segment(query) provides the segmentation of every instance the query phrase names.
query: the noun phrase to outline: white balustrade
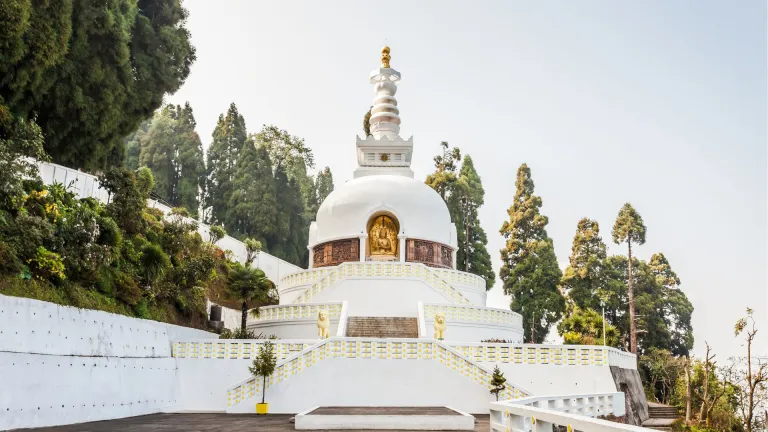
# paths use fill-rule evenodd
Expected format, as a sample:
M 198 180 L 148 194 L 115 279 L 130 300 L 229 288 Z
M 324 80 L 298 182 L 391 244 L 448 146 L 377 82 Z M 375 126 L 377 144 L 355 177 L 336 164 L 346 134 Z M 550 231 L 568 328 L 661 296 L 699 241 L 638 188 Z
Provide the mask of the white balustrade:
M 331 302 L 327 303 L 311 303 L 297 304 L 281 305 L 261 307 L 258 316 L 250 315 L 248 322 L 254 322 L 307 319 L 314 320 L 318 319 L 318 313 L 322 310 L 327 310 L 329 319 L 336 319 L 341 315 L 342 307 L 342 302 Z
M 552 345 L 530 344 L 478 343 L 448 343 L 453 347 L 467 357 L 475 361 L 484 362 L 527 364 L 574 365 L 583 366 L 614 366 L 629 369 L 636 369 L 637 367 L 635 355 L 610 347 L 587 345 Z
M 517 328 L 522 328 L 522 318 L 520 314 L 508 310 L 475 306 L 437 304 L 434 303 L 430 304 L 424 304 L 425 319 L 433 320 L 435 315 L 439 312 L 443 313 L 447 321 L 454 321 L 475 322 L 504 325 L 513 326 Z
M 258 346 L 267 341 L 262 339 L 211 339 L 206 340 L 186 341 L 174 341 L 172 354 L 173 358 L 212 359 L 233 359 L 237 360 L 248 359 L 254 359 L 258 353 Z M 278 360 L 283 360 L 304 350 L 318 341 L 316 340 L 269 340 L 274 346 L 276 356 Z
M 469 300 L 451 284 L 440 277 L 434 269 L 420 263 L 396 262 L 345 262 L 338 266 L 330 268 L 328 273 L 316 282 L 293 302 L 297 304 L 308 302 L 313 296 L 323 291 L 339 281 L 347 278 L 382 277 L 408 277 L 422 280 L 433 289 L 439 292 L 448 299 L 458 304 L 470 304 Z
M 592 432 L 649 431 L 650 429 L 595 418 L 593 417 L 613 415 L 620 418 L 625 415 L 625 397 L 623 393 L 606 393 L 600 394 L 565 395 L 528 397 L 515 400 L 509 400 L 490 403 L 490 432 L 553 432 L 553 425 L 565 426 L 568 431 L 579 431 Z

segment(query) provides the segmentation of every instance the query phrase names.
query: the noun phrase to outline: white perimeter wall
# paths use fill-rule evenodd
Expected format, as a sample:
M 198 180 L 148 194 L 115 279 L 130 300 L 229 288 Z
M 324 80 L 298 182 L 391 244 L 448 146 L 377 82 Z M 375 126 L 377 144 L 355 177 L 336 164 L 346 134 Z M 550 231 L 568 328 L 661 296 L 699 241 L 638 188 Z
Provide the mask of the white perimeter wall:
M 552 395 L 598 393 L 616 392 L 616 387 L 609 366 L 593 366 L 522 364 L 483 362 L 476 362 L 491 370 L 498 365 L 507 380 L 521 386 L 535 395 Z
M 312 297 L 310 301 L 314 303 L 341 301 L 348 301 L 348 316 L 385 317 L 417 317 L 417 302 L 451 304 L 444 296 L 421 280 L 400 278 L 379 278 L 371 279 L 361 278 L 359 279 L 346 279 L 336 283 L 327 289 Z
M 488 414 L 489 402 L 496 400 L 488 389 L 462 374 L 440 364 L 438 360 L 400 360 L 335 358 L 321 361 L 297 375 L 268 388 L 266 394 L 266 400 L 272 413 L 290 413 L 303 412 L 315 406 L 448 406 L 472 414 Z M 228 412 L 255 413 L 255 403 L 261 401 L 261 394 L 230 408 Z M 246 372 L 241 378 L 248 377 Z
M 75 308 L 34 300 L 0 295 L 0 430 L 76 423 L 153 413 L 174 407 L 177 403 L 175 396 L 176 366 L 171 354 L 171 341 L 176 339 L 215 338 L 215 334 L 183 327 L 102 312 Z

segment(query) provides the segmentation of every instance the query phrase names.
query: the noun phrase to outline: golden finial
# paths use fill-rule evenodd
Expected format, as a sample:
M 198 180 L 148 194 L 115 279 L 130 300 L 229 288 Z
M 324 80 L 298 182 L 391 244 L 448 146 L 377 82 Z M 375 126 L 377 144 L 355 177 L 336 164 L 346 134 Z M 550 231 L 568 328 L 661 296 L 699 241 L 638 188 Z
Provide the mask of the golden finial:
M 383 46 L 381 50 L 382 55 L 381 56 L 382 67 L 385 68 L 390 68 L 390 58 L 391 60 L 390 51 L 390 47 L 388 46 Z

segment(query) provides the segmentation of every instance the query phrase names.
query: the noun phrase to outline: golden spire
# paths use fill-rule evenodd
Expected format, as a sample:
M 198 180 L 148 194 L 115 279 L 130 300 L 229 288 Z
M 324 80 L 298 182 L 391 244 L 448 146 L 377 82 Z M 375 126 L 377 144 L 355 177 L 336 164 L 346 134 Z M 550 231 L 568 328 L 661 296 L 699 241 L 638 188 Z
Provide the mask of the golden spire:
M 381 50 L 381 64 L 383 68 L 390 68 L 390 58 L 391 60 L 390 51 L 390 47 L 385 45 Z

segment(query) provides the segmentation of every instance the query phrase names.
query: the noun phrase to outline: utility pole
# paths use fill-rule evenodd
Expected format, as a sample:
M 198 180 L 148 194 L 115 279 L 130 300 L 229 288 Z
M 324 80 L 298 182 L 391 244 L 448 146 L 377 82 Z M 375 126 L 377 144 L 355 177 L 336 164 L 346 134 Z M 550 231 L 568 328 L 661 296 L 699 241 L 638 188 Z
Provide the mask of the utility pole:
M 603 336 L 603 345 L 606 346 L 606 330 L 605 313 L 605 309 L 604 305 L 600 305 L 602 306 L 602 316 Z

